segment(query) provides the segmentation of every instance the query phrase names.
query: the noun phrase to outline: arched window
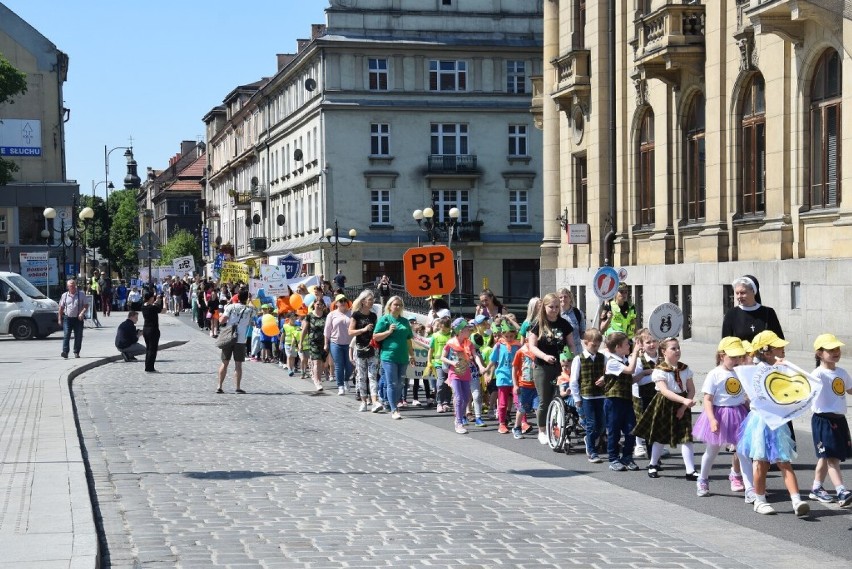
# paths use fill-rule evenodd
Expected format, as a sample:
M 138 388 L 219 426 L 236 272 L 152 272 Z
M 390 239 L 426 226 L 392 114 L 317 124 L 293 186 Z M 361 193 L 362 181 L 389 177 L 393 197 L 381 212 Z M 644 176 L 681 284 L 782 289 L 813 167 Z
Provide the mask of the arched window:
M 644 115 L 641 124 L 638 141 L 638 147 L 637 198 L 638 225 L 643 226 L 652 226 L 655 221 L 654 176 L 654 156 L 655 152 L 654 131 L 654 113 L 649 110 Z
M 686 218 L 690 223 L 705 219 L 706 186 L 705 165 L 705 99 L 702 93 L 694 97 L 690 104 L 685 123 L 686 142 L 685 147 L 685 194 Z
M 840 204 L 841 122 L 841 73 L 840 60 L 837 52 L 829 49 L 818 62 L 811 86 L 810 125 L 810 186 L 809 205 L 815 208 L 836 207 Z
M 742 106 L 741 134 L 742 140 L 742 176 L 739 195 L 738 212 L 745 216 L 752 216 L 765 214 L 766 139 L 765 134 L 766 123 L 765 118 L 765 85 L 762 76 L 756 74 L 746 89 L 746 94 Z

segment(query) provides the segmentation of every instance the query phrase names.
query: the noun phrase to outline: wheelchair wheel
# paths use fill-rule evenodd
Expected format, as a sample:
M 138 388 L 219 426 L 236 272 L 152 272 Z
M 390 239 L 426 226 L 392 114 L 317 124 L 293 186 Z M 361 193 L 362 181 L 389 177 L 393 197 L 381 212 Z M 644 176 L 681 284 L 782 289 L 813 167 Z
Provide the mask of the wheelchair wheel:
M 558 452 L 562 451 L 568 434 L 565 428 L 566 424 L 566 415 L 564 403 L 561 399 L 555 398 L 549 405 L 546 422 L 547 426 L 548 443 L 550 447 L 554 452 Z
M 571 446 L 582 440 L 581 428 L 579 424 L 579 420 L 575 412 L 569 410 L 565 415 L 565 425 L 564 430 L 565 436 L 564 449 L 566 453 L 571 453 L 573 450 Z

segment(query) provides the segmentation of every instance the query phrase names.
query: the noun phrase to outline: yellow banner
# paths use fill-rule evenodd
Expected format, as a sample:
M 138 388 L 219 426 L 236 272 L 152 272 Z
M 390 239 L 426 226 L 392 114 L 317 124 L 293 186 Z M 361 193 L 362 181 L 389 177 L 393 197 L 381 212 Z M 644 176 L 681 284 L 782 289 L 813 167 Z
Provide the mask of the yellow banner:
M 219 281 L 225 283 L 234 283 L 241 282 L 245 284 L 249 282 L 249 273 L 248 266 L 244 263 L 226 261 L 221 265 Z

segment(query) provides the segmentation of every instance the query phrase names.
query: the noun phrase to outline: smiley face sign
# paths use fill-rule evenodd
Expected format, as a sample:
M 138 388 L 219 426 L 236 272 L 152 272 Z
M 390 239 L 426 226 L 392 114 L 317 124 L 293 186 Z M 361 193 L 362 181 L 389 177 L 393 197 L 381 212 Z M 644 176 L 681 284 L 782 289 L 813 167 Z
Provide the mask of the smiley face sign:
M 764 384 L 766 392 L 771 399 L 776 403 L 780 405 L 791 405 L 808 399 L 811 393 L 811 384 L 805 377 L 799 374 L 787 374 L 779 370 L 776 370 L 766 375 L 764 380 Z
M 831 386 L 833 393 L 839 396 L 843 396 L 845 389 L 844 381 L 840 377 L 835 377 L 832 382 Z
M 725 382 L 725 390 L 728 395 L 732 396 L 738 396 L 742 391 L 742 385 L 738 378 L 734 377 L 728 377 Z

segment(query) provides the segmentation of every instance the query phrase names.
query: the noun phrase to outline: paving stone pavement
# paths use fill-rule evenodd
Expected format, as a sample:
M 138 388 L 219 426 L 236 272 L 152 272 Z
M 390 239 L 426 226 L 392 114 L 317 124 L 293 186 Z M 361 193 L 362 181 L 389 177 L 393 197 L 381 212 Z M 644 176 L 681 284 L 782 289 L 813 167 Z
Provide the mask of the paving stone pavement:
M 784 541 L 708 516 L 413 420 L 392 421 L 389 416 L 354 412 L 351 396 L 313 395 L 308 381 L 286 377 L 272 365 L 246 362 L 243 385 L 247 395 L 233 394 L 232 367 L 223 396 L 213 393 L 219 351 L 201 334 L 183 346 L 161 352 L 157 366 L 161 374 L 144 374 L 142 364 L 113 363 L 89 371 L 75 380 L 73 390 L 96 494 L 95 513 L 100 518 L 105 545 L 103 567 L 408 567 L 523 568 L 590 567 L 721 568 L 758 567 L 771 560 L 774 567 L 801 567 L 804 563 L 843 566 L 845 562 L 813 550 L 788 547 Z

